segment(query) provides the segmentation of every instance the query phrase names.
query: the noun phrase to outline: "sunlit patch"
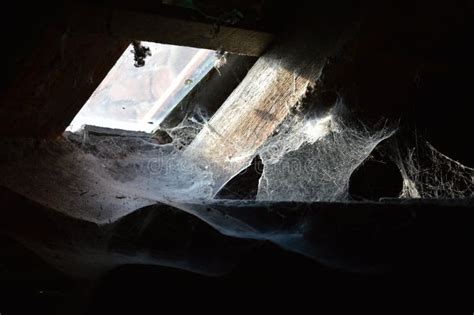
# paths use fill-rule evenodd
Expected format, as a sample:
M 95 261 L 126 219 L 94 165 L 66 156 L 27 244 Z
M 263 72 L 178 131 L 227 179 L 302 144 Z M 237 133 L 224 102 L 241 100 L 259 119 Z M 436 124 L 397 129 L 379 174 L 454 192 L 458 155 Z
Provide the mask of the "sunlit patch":
M 103 127 L 139 131 L 152 132 L 171 111 L 194 87 L 213 67 L 218 58 L 215 52 L 210 50 L 145 42 L 142 42 L 144 46 L 149 47 L 152 56 L 147 58 L 145 66 L 136 68 L 131 44 L 126 50 L 68 127 L 67 131 L 77 131 L 84 125 L 91 125 Z
M 328 134 L 330 132 L 331 128 L 332 114 L 327 116 L 319 119 L 310 119 L 306 121 L 302 129 L 303 133 L 308 137 L 308 142 L 314 142 Z

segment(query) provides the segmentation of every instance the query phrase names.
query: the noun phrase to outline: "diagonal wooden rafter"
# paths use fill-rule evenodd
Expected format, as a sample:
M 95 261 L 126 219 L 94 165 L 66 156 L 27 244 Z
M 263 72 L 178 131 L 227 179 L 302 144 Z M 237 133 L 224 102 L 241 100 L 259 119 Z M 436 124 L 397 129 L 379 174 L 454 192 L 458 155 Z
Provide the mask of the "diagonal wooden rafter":
M 284 119 L 305 95 L 309 87 L 314 86 L 326 62 L 327 58 L 335 53 L 347 34 L 342 30 L 333 30 L 316 40 L 314 34 L 302 33 L 293 33 L 272 47 L 258 60 L 242 82 L 233 92 L 185 151 L 187 157 L 196 161 L 213 174 L 215 183 L 212 192 L 217 193 L 231 178 L 250 164 L 259 147 L 264 144 Z

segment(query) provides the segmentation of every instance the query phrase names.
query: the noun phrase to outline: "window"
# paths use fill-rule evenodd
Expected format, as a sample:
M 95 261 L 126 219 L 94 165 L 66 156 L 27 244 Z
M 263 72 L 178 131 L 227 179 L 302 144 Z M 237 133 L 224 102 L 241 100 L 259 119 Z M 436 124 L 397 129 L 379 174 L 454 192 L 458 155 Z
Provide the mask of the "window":
M 67 131 L 77 131 L 84 125 L 91 125 L 103 127 L 137 131 L 152 132 L 159 124 L 213 67 L 217 59 L 216 53 L 210 50 L 161 44 L 146 42 L 142 45 L 149 47 L 152 55 L 146 59 L 146 65 L 138 68 L 134 66 L 134 58 L 132 45 L 129 46 L 68 127 Z

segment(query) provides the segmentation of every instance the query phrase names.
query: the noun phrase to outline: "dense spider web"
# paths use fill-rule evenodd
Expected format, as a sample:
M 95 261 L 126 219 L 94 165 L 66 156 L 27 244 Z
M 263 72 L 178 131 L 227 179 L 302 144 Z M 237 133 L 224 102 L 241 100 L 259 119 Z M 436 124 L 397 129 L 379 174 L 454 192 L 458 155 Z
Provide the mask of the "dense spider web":
M 403 180 L 403 186 L 400 198 L 408 198 L 442 199 L 451 198 L 458 199 L 472 197 L 474 193 L 474 169 L 466 166 L 454 160 L 435 149 L 431 144 L 415 134 L 414 137 L 420 138 L 413 147 L 396 141 L 392 142 L 390 150 L 390 157 L 396 164 L 400 170 Z
M 165 202 L 187 202 L 213 199 L 213 179 L 212 168 L 206 169 L 185 158 L 182 153 L 208 121 L 205 113 L 197 108 L 177 126 L 166 130 L 172 139 L 171 143 L 161 144 L 148 137 L 137 137 L 91 134 L 84 131 L 79 134 L 66 134 L 64 141 L 42 141 L 40 145 L 31 139 L 3 140 L 2 173 L 0 184 L 61 212 L 90 221 L 103 222 L 115 220 L 139 207 L 158 201 Z M 256 199 L 262 201 L 350 201 L 348 187 L 351 174 L 370 157 L 372 152 L 383 140 L 390 138 L 392 144 L 386 148 L 380 148 L 399 168 L 403 181 L 400 198 L 468 198 L 474 195 L 474 170 L 446 156 L 416 134 L 411 137 L 418 141 L 405 141 L 407 137 L 398 137 L 397 126 L 383 122 L 377 126 L 367 127 L 339 101 L 330 111 L 320 115 L 310 114 L 300 110 L 294 111 L 255 154 L 260 156 L 264 165 Z M 51 194 L 50 190 L 62 193 Z
M 261 177 L 257 199 L 262 200 L 285 201 L 332 201 L 349 199 L 348 191 L 349 179 L 352 173 L 371 153 L 378 143 L 391 136 L 397 129 L 393 126 L 389 127 L 383 124 L 378 124 L 372 128 L 368 128 L 361 122 L 351 118 L 352 114 L 345 109 L 341 101 L 330 111 L 319 117 L 298 112 L 280 127 L 277 135 L 269 139 L 259 152 L 264 164 L 264 171 Z
M 412 141 L 398 133 L 398 125 L 384 122 L 370 127 L 362 122 L 339 101 L 329 112 L 317 115 L 295 110 L 255 154 L 260 156 L 264 166 L 256 197 L 258 202 L 215 200 L 213 195 L 214 175 L 210 169 L 205 169 L 184 157 L 183 152 L 196 135 L 208 123 L 205 113 L 198 111 L 189 115 L 177 126 L 166 130 L 172 141 L 163 145 L 150 136 L 138 136 L 89 133 L 85 130 L 77 134 L 67 133 L 61 140 L 1 139 L 3 149 L 0 153 L 0 184 L 41 204 L 69 216 L 100 224 L 110 223 L 148 205 L 163 203 L 193 215 L 224 235 L 236 237 L 270 241 L 284 248 L 321 260 L 321 252 L 304 237 L 305 209 L 313 210 L 321 205 L 288 202 L 278 203 L 273 201 L 291 201 L 306 202 L 323 201 L 352 202 L 348 190 L 351 174 L 366 161 L 377 147 L 398 166 L 403 179 L 401 198 L 471 198 L 474 192 L 473 169 L 463 165 L 440 152 L 418 135 L 411 133 Z M 195 253 L 186 253 L 186 259 L 180 259 L 182 253 L 171 250 L 152 256 L 133 255 L 120 258 L 120 262 L 166 265 L 206 273 L 217 272 L 228 260 L 216 260 L 214 265 L 191 259 Z M 93 257 L 84 256 L 84 250 L 79 251 L 66 263 L 84 262 L 95 265 L 99 253 L 115 266 L 118 258 L 109 251 L 106 243 L 92 247 Z M 36 245 L 42 255 L 67 258 L 70 252 Z M 391 145 L 379 146 L 386 139 Z M 297 211 L 291 211 L 292 203 Z

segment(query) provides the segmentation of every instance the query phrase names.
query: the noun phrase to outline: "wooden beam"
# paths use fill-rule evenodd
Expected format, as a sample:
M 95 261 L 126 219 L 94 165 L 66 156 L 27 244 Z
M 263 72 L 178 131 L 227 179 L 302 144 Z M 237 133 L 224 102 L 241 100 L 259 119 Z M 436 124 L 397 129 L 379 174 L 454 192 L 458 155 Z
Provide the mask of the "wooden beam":
M 113 35 L 121 38 L 136 39 L 161 43 L 216 50 L 220 49 L 232 53 L 253 56 L 260 56 L 273 39 L 273 35 L 266 32 L 226 26 L 222 26 L 218 28 L 213 24 L 156 15 L 139 13 L 136 12 L 115 10 L 112 14 L 110 27 Z
M 293 33 L 271 48 L 259 59 L 242 82 L 234 91 L 185 151 L 186 156 L 203 165 L 214 174 L 215 185 L 213 189 L 215 194 L 236 174 L 249 165 L 259 147 L 264 144 L 283 120 L 305 95 L 309 87 L 314 86 L 328 57 L 334 54 L 342 41 L 344 32 L 332 30 L 326 34 L 317 37 L 312 34 Z
M 238 26 L 218 25 L 216 20 L 205 18 L 191 10 L 164 5 L 160 5 L 152 10 L 135 10 L 117 6 L 105 7 L 76 3 L 70 7 L 71 15 L 69 27 L 73 32 L 105 33 L 113 37 L 128 40 L 138 40 L 216 50 L 220 49 L 231 53 L 252 56 L 260 56 L 274 38 L 273 34 L 259 29 L 253 25 Z

